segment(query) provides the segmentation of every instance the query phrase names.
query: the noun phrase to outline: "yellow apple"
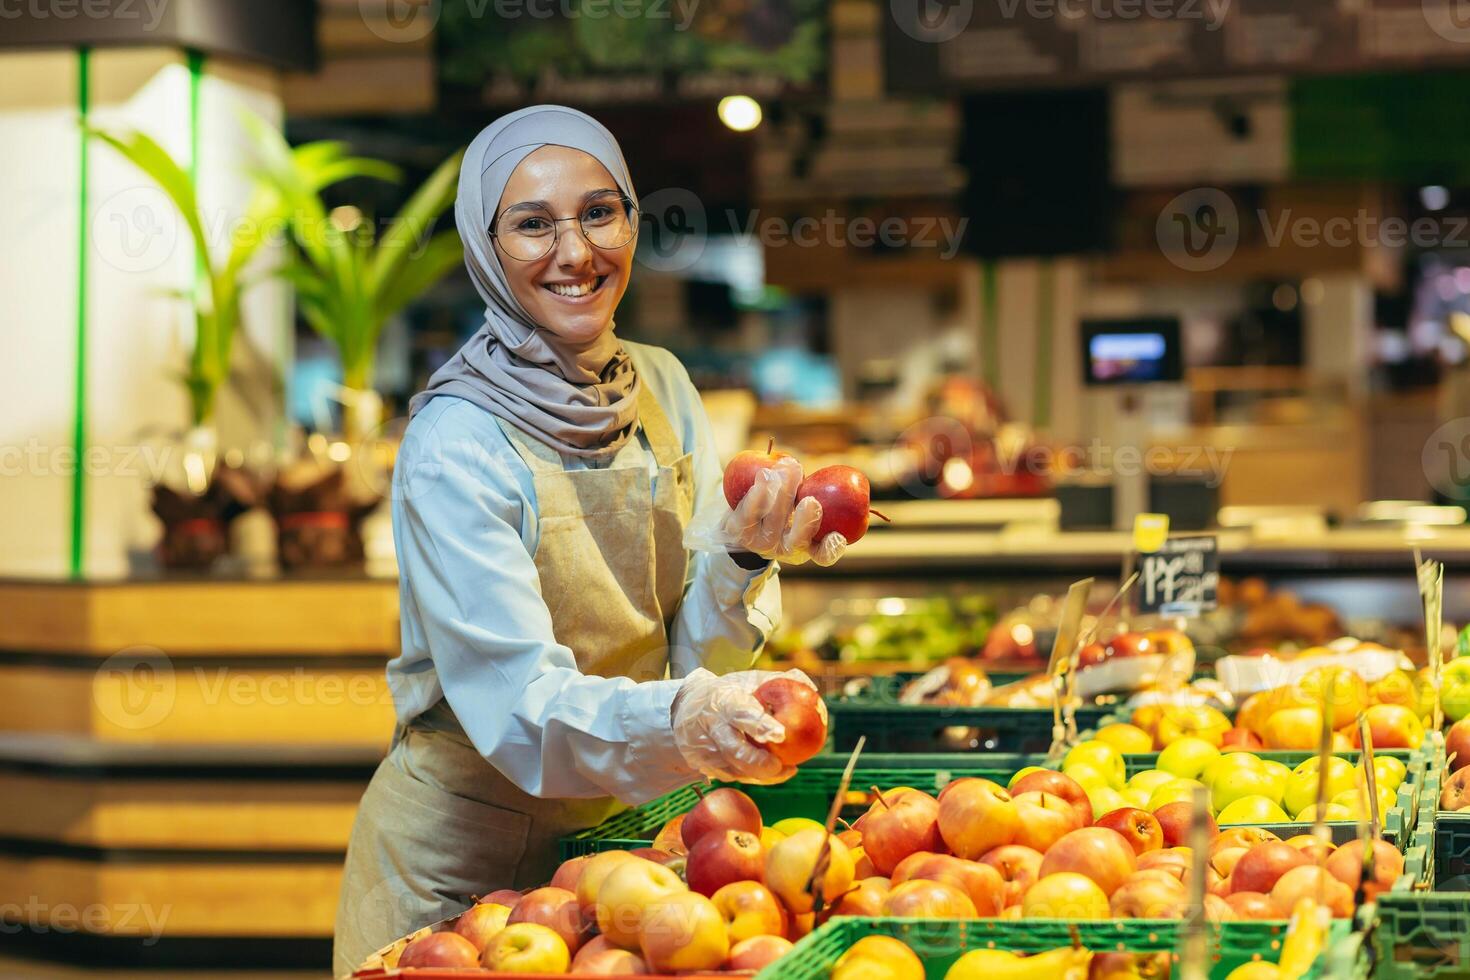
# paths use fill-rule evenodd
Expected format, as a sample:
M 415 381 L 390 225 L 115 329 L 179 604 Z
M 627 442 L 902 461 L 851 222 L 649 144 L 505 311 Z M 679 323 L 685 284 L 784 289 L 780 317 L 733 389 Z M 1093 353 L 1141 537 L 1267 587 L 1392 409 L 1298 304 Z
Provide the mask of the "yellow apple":
M 1218 747 L 1205 739 L 1192 736 L 1185 736 L 1175 740 L 1160 751 L 1157 762 L 1157 768 L 1180 778 L 1198 779 L 1209 764 L 1221 755 Z
M 1354 818 L 1353 811 L 1347 807 L 1340 804 L 1328 802 L 1324 811 L 1324 819 L 1329 821 L 1340 820 L 1350 820 Z M 1314 803 L 1307 806 L 1295 815 L 1295 819 L 1300 822 L 1315 822 L 1317 815 L 1317 805 Z
M 1204 788 L 1204 784 L 1197 780 L 1187 779 L 1177 779 L 1156 789 L 1151 795 L 1147 809 L 1154 811 L 1165 805 L 1175 802 L 1192 802 L 1194 790 L 1198 788 Z
M 710 898 L 686 891 L 664 896 L 648 905 L 640 934 L 640 948 L 645 961 L 653 973 L 672 973 L 676 971 L 712 971 L 723 966 L 729 955 L 729 940 L 725 920 Z
M 1322 712 L 1314 707 L 1296 707 L 1276 711 L 1266 721 L 1263 739 L 1268 749 L 1288 749 L 1309 750 L 1317 748 L 1321 738 L 1322 722 Z
M 1280 806 L 1268 797 L 1261 795 L 1239 797 L 1215 815 L 1217 823 L 1222 826 L 1229 824 L 1259 824 L 1288 822 L 1290 818 Z
M 925 980 L 924 964 L 915 952 L 897 938 L 881 935 L 869 935 L 860 939 L 837 959 L 831 973 L 831 980 Z
M 1162 785 L 1174 781 L 1179 775 L 1156 768 L 1139 771 L 1128 780 L 1127 788 L 1136 788 L 1145 790 L 1150 793 Z
M 1093 817 L 1094 821 L 1105 814 L 1130 805 L 1121 792 L 1106 785 L 1087 790 L 1088 799 L 1092 806 Z
M 1079 765 L 1093 768 L 1104 776 L 1108 785 L 1115 789 L 1120 789 L 1126 784 L 1126 767 L 1121 754 L 1115 747 L 1107 743 L 1094 739 L 1081 742 L 1069 750 L 1064 758 L 1062 771 L 1069 774 L 1068 769 Z
M 570 964 L 570 955 L 565 942 L 555 931 L 544 925 L 524 922 L 508 926 L 490 939 L 482 953 L 481 963 L 485 968 L 498 972 L 526 974 L 560 974 L 566 972 Z
M 606 876 L 598 890 L 595 906 L 595 916 L 600 932 L 612 943 L 627 950 L 638 950 L 639 935 L 647 908 L 656 901 L 670 894 L 687 890 L 687 886 L 672 869 L 656 863 L 637 857 L 618 865 Z
M 1155 733 L 1156 744 L 1162 749 L 1183 737 L 1197 737 L 1218 748 L 1222 744 L 1226 732 L 1232 727 L 1229 718 L 1217 709 L 1204 705 L 1167 705 L 1160 717 Z
M 829 844 L 827 868 L 820 882 L 824 902 L 831 902 L 848 890 L 854 879 L 854 865 L 848 848 L 834 836 L 827 835 L 824 828 L 807 828 L 798 830 L 779 843 L 766 855 L 766 884 L 785 904 L 790 911 L 799 915 L 811 912 L 813 907 L 812 895 L 806 890 L 821 854 L 824 840 Z
M 786 837 L 790 836 L 800 830 L 816 829 L 825 830 L 825 825 L 811 818 L 801 817 L 790 817 L 778 821 L 771 825 L 772 829 Z M 892 803 L 892 790 L 884 793 L 884 799 Z
M 1114 723 L 1101 727 L 1095 734 L 1095 739 L 1111 745 L 1121 753 L 1127 754 L 1132 753 L 1139 754 L 1151 752 L 1153 748 L 1153 738 L 1147 731 L 1135 725 L 1123 723 Z

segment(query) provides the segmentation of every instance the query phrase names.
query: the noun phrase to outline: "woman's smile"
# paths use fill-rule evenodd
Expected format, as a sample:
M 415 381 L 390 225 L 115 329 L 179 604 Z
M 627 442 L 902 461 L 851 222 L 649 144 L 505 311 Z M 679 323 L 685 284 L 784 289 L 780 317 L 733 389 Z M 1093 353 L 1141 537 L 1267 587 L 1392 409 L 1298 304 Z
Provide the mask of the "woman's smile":
M 609 277 L 604 275 L 576 280 L 561 280 L 542 283 L 543 287 L 565 301 L 573 303 L 585 303 L 603 287 Z

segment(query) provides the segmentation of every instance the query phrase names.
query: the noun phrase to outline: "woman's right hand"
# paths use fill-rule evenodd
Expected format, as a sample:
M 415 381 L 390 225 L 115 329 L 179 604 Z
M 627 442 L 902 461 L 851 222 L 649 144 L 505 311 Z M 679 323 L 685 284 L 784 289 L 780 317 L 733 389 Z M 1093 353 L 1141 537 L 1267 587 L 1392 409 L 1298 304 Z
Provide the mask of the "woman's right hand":
M 780 677 L 792 677 L 815 687 L 807 676 L 798 671 L 783 672 L 748 670 L 720 677 L 701 667 L 684 678 L 670 710 L 674 741 L 688 764 L 704 776 L 725 781 L 766 784 L 783 782 L 796 772 L 795 768 L 784 764 L 762 744 L 784 740 L 785 727 L 765 710 L 752 694 L 763 682 Z
M 796 459 L 788 456 L 759 471 L 749 490 L 724 520 L 723 530 L 732 550 L 749 552 L 769 560 L 779 560 L 789 564 L 799 564 L 811 559 L 824 567 L 835 563 L 846 549 L 847 541 L 841 534 L 829 533 L 819 541 L 814 540 L 822 519 L 822 506 L 815 496 L 796 501 L 796 494 L 803 477 L 802 467 Z

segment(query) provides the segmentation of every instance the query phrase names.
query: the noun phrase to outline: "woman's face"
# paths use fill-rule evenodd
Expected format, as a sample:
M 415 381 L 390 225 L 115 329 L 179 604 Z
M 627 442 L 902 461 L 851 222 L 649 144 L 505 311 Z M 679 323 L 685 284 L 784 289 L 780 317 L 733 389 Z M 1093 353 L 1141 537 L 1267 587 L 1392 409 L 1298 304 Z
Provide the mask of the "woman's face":
M 584 236 L 578 219 L 585 215 L 588 227 L 606 243 L 624 237 L 599 231 L 599 222 L 621 221 L 627 216 L 610 213 L 609 204 L 622 194 L 606 168 L 592 156 L 580 150 L 549 145 L 532 152 L 514 170 L 499 202 L 495 227 L 497 253 L 513 294 L 535 323 L 569 342 L 583 343 L 594 339 L 610 327 L 615 309 L 627 288 L 637 236 L 618 247 L 596 247 Z M 548 217 L 555 221 L 556 241 L 545 255 L 528 260 L 516 256 L 537 249 L 533 243 L 549 241 Z

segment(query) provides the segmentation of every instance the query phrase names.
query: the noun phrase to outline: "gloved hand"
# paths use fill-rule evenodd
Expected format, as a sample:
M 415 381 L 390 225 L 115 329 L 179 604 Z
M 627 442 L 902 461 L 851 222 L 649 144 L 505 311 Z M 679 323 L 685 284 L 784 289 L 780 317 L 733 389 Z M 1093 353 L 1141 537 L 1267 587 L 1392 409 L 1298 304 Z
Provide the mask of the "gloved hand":
M 795 496 L 802 479 L 802 465 L 793 457 L 783 457 L 772 466 L 758 472 L 749 490 L 734 509 L 723 519 L 720 530 L 729 550 L 753 552 L 763 558 L 778 560 L 788 564 L 799 564 L 811 560 L 824 567 L 833 564 L 846 551 L 847 541 L 843 535 L 831 532 L 816 542 L 812 541 L 821 523 L 822 511 L 820 502 L 811 496 L 797 502 Z
M 701 667 L 684 678 L 670 710 L 674 741 L 688 765 L 707 777 L 726 781 L 766 784 L 783 782 L 797 771 L 783 764 L 770 752 L 756 743 L 778 742 L 785 737 L 785 729 L 753 696 L 753 691 L 766 681 L 779 677 L 791 677 L 815 688 L 815 684 L 800 670 L 781 672 L 750 670 L 719 676 Z

